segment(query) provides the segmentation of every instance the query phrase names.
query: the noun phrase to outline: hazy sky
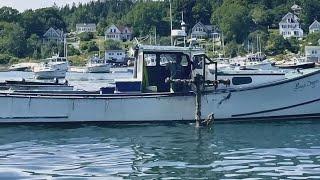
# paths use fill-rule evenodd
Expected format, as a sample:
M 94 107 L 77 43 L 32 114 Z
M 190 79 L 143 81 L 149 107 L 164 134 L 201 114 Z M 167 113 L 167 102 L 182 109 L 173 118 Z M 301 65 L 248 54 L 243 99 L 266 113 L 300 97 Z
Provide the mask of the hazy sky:
M 93 0 L 0 0 L 0 7 L 5 6 L 13 7 L 14 8 L 20 10 L 18 11 L 23 11 L 27 9 L 34 9 L 51 6 L 55 3 L 60 7 L 66 4 L 72 4 L 74 1 L 77 5 L 77 3 L 82 2 L 89 2 Z

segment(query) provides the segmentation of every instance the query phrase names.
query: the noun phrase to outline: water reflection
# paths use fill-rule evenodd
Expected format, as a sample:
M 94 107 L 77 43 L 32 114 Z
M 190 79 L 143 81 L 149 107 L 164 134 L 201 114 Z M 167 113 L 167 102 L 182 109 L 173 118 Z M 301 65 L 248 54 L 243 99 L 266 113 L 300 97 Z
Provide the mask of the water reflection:
M 91 177 L 141 179 L 175 178 L 188 179 L 229 179 L 250 178 L 267 179 L 276 178 L 307 179 L 320 177 L 320 148 L 319 133 L 320 122 L 314 122 L 304 121 L 302 122 L 242 123 L 228 124 L 216 124 L 211 128 L 195 129 L 193 124 L 150 125 L 152 124 L 118 126 L 86 125 L 60 125 L 4 126 L 0 128 L 0 178 L 2 179 L 67 177 L 72 178 L 87 178 Z

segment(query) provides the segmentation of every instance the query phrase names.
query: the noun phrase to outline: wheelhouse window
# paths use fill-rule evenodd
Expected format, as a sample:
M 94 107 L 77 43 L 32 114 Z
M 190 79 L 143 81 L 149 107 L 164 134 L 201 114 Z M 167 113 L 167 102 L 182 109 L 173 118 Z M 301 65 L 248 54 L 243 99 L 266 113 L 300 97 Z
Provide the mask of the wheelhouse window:
M 177 55 L 175 54 L 160 54 L 160 64 L 161 66 L 165 66 L 169 63 L 173 63 L 177 62 Z
M 252 83 L 252 78 L 250 77 L 233 77 L 232 80 L 232 84 L 235 85 L 241 85 L 248 84 Z
M 144 61 L 147 67 L 148 66 L 156 66 L 156 54 L 144 54 Z

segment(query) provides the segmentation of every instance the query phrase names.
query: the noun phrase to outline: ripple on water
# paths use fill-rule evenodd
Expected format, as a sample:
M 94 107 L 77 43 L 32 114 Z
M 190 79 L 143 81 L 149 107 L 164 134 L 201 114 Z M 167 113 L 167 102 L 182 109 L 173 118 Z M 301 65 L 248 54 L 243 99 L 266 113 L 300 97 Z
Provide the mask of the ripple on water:
M 253 123 L 217 124 L 211 129 L 196 130 L 192 125 L 154 125 L 126 126 L 89 126 L 83 125 L 76 127 L 60 126 L 9 126 L 0 128 L 0 179 L 28 179 L 35 178 L 39 179 L 60 178 L 81 178 L 85 179 L 94 177 L 99 178 L 124 179 L 249 179 L 320 179 L 320 144 L 318 140 L 320 136 L 314 129 L 320 128 L 320 123 L 314 122 L 306 123 Z

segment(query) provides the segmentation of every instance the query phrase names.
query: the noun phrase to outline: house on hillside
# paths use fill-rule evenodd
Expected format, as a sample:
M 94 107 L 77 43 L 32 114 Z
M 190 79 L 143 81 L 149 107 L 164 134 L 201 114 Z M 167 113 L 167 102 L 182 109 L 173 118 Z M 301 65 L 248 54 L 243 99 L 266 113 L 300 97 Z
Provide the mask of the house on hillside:
M 122 50 L 106 50 L 105 53 L 105 60 L 109 60 L 119 63 L 125 63 L 126 51 L 121 49 Z
M 85 23 L 79 23 L 77 24 L 76 25 L 76 31 L 77 33 L 88 32 L 96 32 L 96 28 L 97 28 L 96 24 L 92 23 L 87 23 L 89 24 Z
M 309 27 L 309 33 L 320 32 L 320 24 L 316 19 Z
M 216 42 L 221 40 L 221 34 L 219 30 L 216 26 L 210 25 L 204 25 L 203 23 L 199 22 L 193 26 L 193 27 L 191 31 L 191 38 L 202 39 L 214 39 L 215 43 Z
M 319 63 L 320 61 L 320 46 L 305 46 L 305 55 L 307 59 L 307 61 L 316 62 L 314 63 Z
M 285 38 L 295 37 L 298 38 L 302 38 L 304 33 L 300 26 L 299 19 L 296 15 L 290 12 L 283 17 L 279 24 L 279 31 L 281 35 Z
M 49 28 L 43 36 L 43 42 L 45 43 L 50 42 L 54 41 L 52 42 L 62 43 L 64 40 L 65 35 L 64 35 L 63 31 L 59 30 L 60 29 L 55 29 L 51 27 L 52 28 Z
M 107 28 L 105 32 L 105 40 L 112 39 L 112 40 L 125 41 L 130 40 L 132 39 L 132 35 L 133 33 L 131 28 L 126 26 L 117 26 L 113 24 Z

